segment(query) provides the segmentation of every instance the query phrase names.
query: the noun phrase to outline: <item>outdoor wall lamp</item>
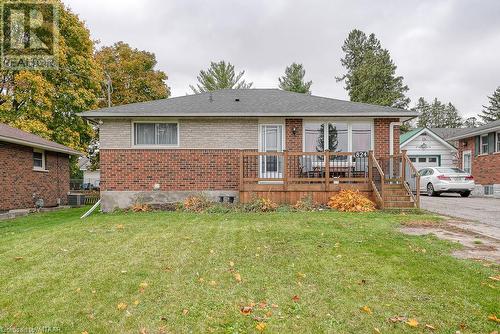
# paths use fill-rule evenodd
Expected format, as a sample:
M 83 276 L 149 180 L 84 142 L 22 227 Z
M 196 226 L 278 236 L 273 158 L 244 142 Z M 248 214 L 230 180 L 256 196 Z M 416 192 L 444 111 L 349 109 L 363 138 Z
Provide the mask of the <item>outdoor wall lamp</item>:
M 293 136 L 295 136 L 297 131 L 296 127 L 293 127 L 292 132 Z

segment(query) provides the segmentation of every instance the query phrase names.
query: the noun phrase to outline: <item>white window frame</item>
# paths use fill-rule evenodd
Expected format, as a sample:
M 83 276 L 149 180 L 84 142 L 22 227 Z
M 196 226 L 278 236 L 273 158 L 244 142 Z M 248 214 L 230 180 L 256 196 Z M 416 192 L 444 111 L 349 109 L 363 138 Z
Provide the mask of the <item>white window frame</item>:
M 496 132 L 496 143 L 495 152 L 500 152 L 500 131 Z
M 41 153 L 42 155 L 42 165 L 41 167 L 37 166 L 34 165 L 34 158 L 32 155 L 32 158 L 33 170 L 38 171 L 46 171 L 46 157 L 45 150 L 41 149 L 33 148 L 33 153 Z
M 374 121 L 372 120 L 366 121 L 368 120 L 355 120 L 355 121 L 343 119 L 331 119 L 328 118 L 324 119 L 304 119 L 302 129 L 302 149 L 305 153 L 305 139 L 306 137 L 305 132 L 306 124 L 317 123 L 323 124 L 334 123 L 332 124 L 339 123 L 347 123 L 348 129 L 348 152 L 352 152 L 352 124 L 370 124 L 371 130 L 370 128 L 371 134 L 371 145 L 370 150 L 374 151 L 374 145 L 375 145 L 374 141 L 375 137 L 374 132 Z M 326 130 L 324 134 L 325 138 L 323 143 L 328 143 L 328 127 L 325 127 Z
M 132 147 L 136 148 L 149 149 L 163 149 L 176 148 L 180 147 L 180 126 L 179 121 L 175 120 L 164 121 L 152 120 L 145 120 L 143 121 L 132 121 L 131 133 L 132 133 L 131 140 L 132 138 Z M 164 145 L 148 144 L 147 145 L 135 144 L 135 125 L 140 123 L 159 124 L 177 124 L 177 144 Z
M 485 155 L 489 154 L 489 135 L 487 134 L 482 134 L 484 135 L 480 135 L 480 153 L 481 155 Z M 486 152 L 483 151 L 483 148 L 485 144 L 487 148 Z M 484 143 L 483 144 L 483 139 L 486 138 L 486 142 Z
M 467 172 L 468 171 L 465 168 L 465 155 L 469 155 L 470 166 L 470 170 L 468 172 L 470 174 L 472 174 L 472 152 L 471 150 L 467 150 L 462 152 L 462 169 Z

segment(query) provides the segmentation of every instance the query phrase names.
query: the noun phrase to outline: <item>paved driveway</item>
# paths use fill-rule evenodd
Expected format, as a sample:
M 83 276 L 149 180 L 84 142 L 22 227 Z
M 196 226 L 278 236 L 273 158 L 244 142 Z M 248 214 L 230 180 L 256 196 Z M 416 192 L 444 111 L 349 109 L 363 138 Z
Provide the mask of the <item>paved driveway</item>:
M 457 195 L 451 194 L 443 194 L 438 197 L 421 196 L 421 207 L 426 210 L 448 216 L 459 218 L 467 221 L 459 224 L 475 232 L 500 240 L 500 199 L 472 197 L 467 198 L 463 198 Z

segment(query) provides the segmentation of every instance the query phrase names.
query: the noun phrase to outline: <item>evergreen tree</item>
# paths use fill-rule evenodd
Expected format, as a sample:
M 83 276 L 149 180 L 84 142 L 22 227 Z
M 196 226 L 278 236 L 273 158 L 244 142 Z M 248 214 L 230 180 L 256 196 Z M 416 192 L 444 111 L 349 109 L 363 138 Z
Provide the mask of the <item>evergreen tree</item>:
M 487 106 L 483 106 L 482 114 L 479 114 L 479 116 L 482 120 L 483 123 L 487 123 L 500 119 L 500 85 L 495 91 L 492 96 L 488 96 L 489 101 L 489 105 Z
M 409 106 L 410 99 L 404 95 L 409 89 L 403 82 L 403 76 L 396 76 L 396 71 L 397 67 L 391 59 L 389 51 L 382 48 L 379 40 L 372 33 L 368 36 L 362 31 L 355 29 L 350 32 L 341 49 L 345 54 L 341 61 L 342 66 L 346 69 L 346 73 L 335 79 L 345 82 L 345 89 L 348 91 L 351 101 L 369 103 L 400 108 L 405 108 Z
M 418 127 L 436 128 L 458 128 L 463 125 L 463 121 L 456 108 L 452 103 L 445 104 L 435 98 L 431 105 L 422 97 L 418 100 L 417 105 L 411 109 L 420 112 L 417 124 Z
M 465 128 L 475 128 L 479 126 L 479 123 L 476 117 L 469 117 L 464 121 L 463 126 Z
M 211 62 L 210 66 L 206 71 L 201 69 L 199 76 L 197 77 L 198 83 L 196 86 L 190 85 L 190 87 L 194 93 L 200 93 L 209 91 L 213 91 L 221 89 L 244 89 L 251 88 L 253 83 L 248 83 L 242 78 L 245 72 L 246 71 L 242 71 L 237 74 L 236 75 L 234 66 L 230 62 L 221 61 L 217 62 Z
M 312 81 L 304 82 L 305 70 L 302 64 L 293 63 L 287 67 L 286 66 L 285 75 L 279 78 L 279 86 L 282 90 L 294 92 L 301 93 L 311 94 L 310 88 L 312 84 Z

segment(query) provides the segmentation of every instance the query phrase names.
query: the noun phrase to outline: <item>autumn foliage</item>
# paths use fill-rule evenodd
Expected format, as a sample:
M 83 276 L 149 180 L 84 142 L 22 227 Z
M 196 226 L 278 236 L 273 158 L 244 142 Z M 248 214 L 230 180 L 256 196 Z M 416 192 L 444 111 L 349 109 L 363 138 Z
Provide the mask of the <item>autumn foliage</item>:
M 340 193 L 330 198 L 330 201 L 328 202 L 328 206 L 339 211 L 346 212 L 371 212 L 375 210 L 375 204 L 357 190 L 356 191 L 350 190 L 341 190 Z
M 259 197 L 254 197 L 249 203 L 245 205 L 245 207 L 246 211 L 253 212 L 270 212 L 275 211 L 280 206 L 269 198 Z
M 192 212 L 200 213 L 203 212 L 212 206 L 213 204 L 207 197 L 201 194 L 202 195 L 198 195 L 188 196 L 183 203 L 183 208 L 185 211 Z

